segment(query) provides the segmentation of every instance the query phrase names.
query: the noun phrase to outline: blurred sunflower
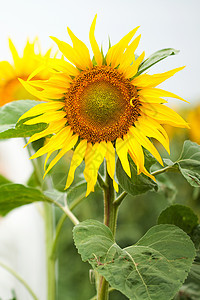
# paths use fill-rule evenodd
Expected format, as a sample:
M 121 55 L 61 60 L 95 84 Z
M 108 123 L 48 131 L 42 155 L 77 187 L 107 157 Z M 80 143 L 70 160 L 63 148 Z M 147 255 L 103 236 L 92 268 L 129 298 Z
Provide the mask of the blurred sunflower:
M 32 43 L 28 40 L 24 49 L 22 58 L 20 57 L 13 43 L 10 38 L 9 45 L 13 59 L 13 65 L 6 61 L 1 61 L 0 64 L 0 106 L 12 101 L 16 100 L 27 99 L 36 99 L 36 97 L 30 94 L 23 86 L 18 79 L 19 77 L 27 81 L 29 75 L 38 67 L 40 66 L 42 62 L 48 60 L 51 54 L 51 49 L 48 50 L 45 55 L 42 55 L 39 49 L 39 43 L 36 38 Z M 50 74 L 46 69 L 41 72 L 37 79 L 48 79 Z
M 169 139 L 161 123 L 179 127 L 188 127 L 187 123 L 175 112 L 162 103 L 168 102 L 160 97 L 170 97 L 184 100 L 174 94 L 155 87 L 184 68 L 180 67 L 164 73 L 152 75 L 145 74 L 137 76 L 138 69 L 144 58 L 144 52 L 136 60 L 134 54 L 140 39 L 140 35 L 131 41 L 138 28 L 133 29 L 116 44 L 109 48 L 106 57 L 100 50 L 94 35 L 96 20 L 96 15 L 90 29 L 89 36 L 94 57 L 91 61 L 89 51 L 85 44 L 75 36 L 68 27 L 68 32 L 74 47 L 52 36 L 63 54 L 71 63 L 64 60 L 55 59 L 52 64 L 52 68 L 56 71 L 49 80 L 36 80 L 28 81 L 20 80 L 26 89 L 35 96 L 48 102 L 36 106 L 24 114 L 21 118 L 33 117 L 24 123 L 28 125 L 44 122 L 50 124 L 47 129 L 30 137 L 29 143 L 47 135 L 53 134 L 48 143 L 37 151 L 31 158 L 36 158 L 47 153 L 45 164 L 45 176 L 62 156 L 71 149 L 75 150 L 72 158 L 67 180 L 66 189 L 70 186 L 73 181 L 76 168 L 85 160 L 84 176 L 87 182 L 87 189 L 86 196 L 93 190 L 97 180 L 98 170 L 102 162 L 106 159 L 108 173 L 113 180 L 114 188 L 118 191 L 118 186 L 114 179 L 115 169 L 115 151 L 126 173 L 131 176 L 128 153 L 136 164 L 138 174 L 143 173 L 154 180 L 156 179 L 145 169 L 144 160 L 143 146 L 162 164 L 162 160 L 157 150 L 151 142 L 149 136 L 157 139 L 169 153 Z M 59 152 L 46 168 L 46 164 L 52 153 L 59 150 Z
M 199 144 L 200 144 L 200 130 L 199 132 L 200 124 L 200 105 L 198 105 L 198 106 L 189 111 L 187 119 L 190 126 L 189 136 L 191 140 Z

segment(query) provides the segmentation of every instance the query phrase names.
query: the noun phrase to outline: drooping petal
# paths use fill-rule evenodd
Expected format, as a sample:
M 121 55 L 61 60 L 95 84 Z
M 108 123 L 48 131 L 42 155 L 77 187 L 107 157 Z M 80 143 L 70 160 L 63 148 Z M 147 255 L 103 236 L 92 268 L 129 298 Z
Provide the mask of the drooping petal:
M 47 174 L 60 159 L 70 150 L 74 147 L 77 142 L 78 138 L 78 135 L 76 134 L 72 136 L 68 136 L 68 138 L 66 139 L 63 147 L 57 155 L 50 163 L 43 177 L 44 178 Z
M 94 35 L 96 23 L 97 15 L 95 15 L 95 17 L 91 25 L 89 35 L 90 43 L 92 48 L 92 52 L 93 50 L 95 60 L 98 66 L 101 66 L 102 64 L 103 59 L 102 56 L 101 52 L 95 38 L 95 35 Z
M 142 148 L 140 144 L 132 133 L 129 131 L 125 138 L 128 144 L 129 153 L 134 161 L 137 167 L 137 170 L 138 174 L 142 172 L 144 168 L 144 154 Z
M 156 127 L 152 127 L 150 123 L 146 122 L 141 118 L 135 123 L 135 125 L 137 128 L 139 130 L 145 135 L 149 137 L 152 137 L 158 140 L 164 147 L 169 154 L 170 154 L 169 143 L 169 139 L 165 139 L 165 138 Z
M 116 143 L 116 151 L 119 158 L 121 162 L 122 166 L 124 170 L 127 174 L 130 178 L 131 176 L 131 174 L 130 167 L 127 155 L 128 153 L 128 146 L 126 142 L 127 141 L 122 140 L 121 138 L 117 138 Z
M 113 180 L 113 185 L 117 193 L 118 191 L 118 186 L 114 179 L 115 169 L 115 150 L 111 142 L 109 140 L 106 144 L 107 146 L 107 150 L 105 155 L 107 167 L 107 170 L 109 175 Z
M 98 170 L 100 166 L 104 159 L 106 152 L 107 148 L 106 146 L 106 142 L 102 142 L 98 143 L 95 143 L 93 147 L 91 143 L 88 143 L 85 156 L 85 163 L 84 176 L 87 182 L 87 187 L 86 198 L 90 193 L 92 191 L 94 191 L 94 187 L 96 183 L 97 180 Z
M 176 73 L 184 68 L 185 67 L 181 67 L 174 69 L 164 73 L 161 73 L 152 75 L 144 74 L 140 75 L 137 77 L 133 79 L 132 83 L 139 88 L 150 88 L 154 87 L 158 85 L 175 74 Z
M 70 168 L 69 171 L 65 188 L 66 189 L 70 186 L 74 179 L 74 175 L 76 168 L 80 165 L 84 158 L 87 146 L 87 140 L 82 140 L 76 148 L 73 155 L 71 162 Z
M 163 164 L 162 160 L 160 156 L 160 155 L 157 150 L 154 146 L 146 136 L 143 132 L 136 127 L 131 126 L 130 129 L 131 133 L 134 135 L 138 142 L 152 154 L 158 161 L 162 166 Z

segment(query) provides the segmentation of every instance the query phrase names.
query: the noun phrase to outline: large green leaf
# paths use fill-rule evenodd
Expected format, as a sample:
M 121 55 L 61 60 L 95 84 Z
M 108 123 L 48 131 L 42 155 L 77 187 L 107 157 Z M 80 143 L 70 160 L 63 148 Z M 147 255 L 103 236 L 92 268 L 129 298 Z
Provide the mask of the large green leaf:
M 34 125 L 24 125 L 25 120 L 21 120 L 18 124 L 17 122 L 20 116 L 31 108 L 41 102 L 37 101 L 31 100 L 20 100 L 18 101 L 14 101 L 7 104 L 1 107 L 0 108 L 0 139 L 14 138 L 21 137 L 28 137 L 34 134 L 43 130 L 47 127 L 47 124 L 43 123 L 38 124 Z
M 195 256 L 195 250 L 193 244 L 187 234 L 177 227 L 173 225 L 158 225 L 153 227 L 140 239 L 136 245 L 121 249 L 115 242 L 112 234 L 109 228 L 98 221 L 92 220 L 88 220 L 76 225 L 73 232 L 75 244 L 81 256 L 83 261 L 88 261 L 97 272 L 105 277 L 111 286 L 120 291 L 129 298 L 133 300 L 159 300 L 161 299 L 170 300 L 175 294 L 181 286 L 186 278 Z
M 135 165 L 133 161 L 129 155 L 129 160 L 131 172 L 131 178 L 126 174 L 123 168 L 119 159 L 117 160 L 116 169 L 116 175 L 119 183 L 122 188 L 128 193 L 134 196 L 140 194 L 144 193 L 151 190 L 157 190 L 158 188 L 157 183 L 152 180 L 152 179 L 148 177 L 143 174 L 137 175 L 137 170 Z M 145 160 L 147 169 L 150 169 L 151 165 L 155 163 L 157 161 L 151 155 L 146 153 L 145 158 L 147 160 Z
M 22 185 L 23 184 L 11 184 L 13 183 L 9 184 L 0 185 L 0 215 L 5 215 L 12 210 L 23 205 L 33 203 L 31 202 L 44 201 L 52 202 L 52 201 L 49 197 L 44 195 L 40 190 Z
M 154 53 L 151 55 L 144 61 L 140 64 L 137 75 L 135 76 L 137 76 L 144 72 L 148 69 L 155 64 L 168 57 L 172 55 L 175 55 L 179 53 L 179 50 L 176 50 L 172 48 L 167 48 L 165 49 L 159 50 Z
M 186 232 L 186 233 L 191 234 L 194 229 L 198 224 L 198 218 L 196 214 L 188 207 L 181 205 L 176 204 L 169 207 L 162 211 L 158 219 L 158 224 L 173 224 L 179 227 Z
M 183 149 L 180 157 L 174 164 L 169 160 L 165 160 L 165 163 L 171 167 L 171 171 L 177 171 L 177 168 L 185 178 L 190 184 L 191 185 L 195 187 L 200 187 L 200 145 L 194 142 L 188 140 L 184 142 Z

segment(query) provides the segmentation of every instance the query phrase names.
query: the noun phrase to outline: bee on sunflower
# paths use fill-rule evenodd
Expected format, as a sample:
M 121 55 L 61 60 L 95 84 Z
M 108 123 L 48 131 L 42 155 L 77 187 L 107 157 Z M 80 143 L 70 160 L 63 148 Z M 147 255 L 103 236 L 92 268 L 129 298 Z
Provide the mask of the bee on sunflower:
M 29 80 L 19 79 L 22 84 L 30 94 L 46 102 L 37 105 L 21 116 L 20 120 L 29 117 L 33 117 L 23 124 L 30 125 L 43 122 L 49 124 L 48 128 L 41 132 L 33 135 L 28 143 L 32 142 L 48 135 L 52 135 L 47 144 L 40 148 L 31 158 L 35 158 L 47 154 L 45 165 L 45 176 L 64 154 L 73 148 L 74 151 L 66 184 L 66 189 L 72 184 L 76 168 L 85 160 L 84 176 L 87 182 L 87 189 L 86 196 L 93 192 L 97 180 L 98 170 L 105 157 L 109 176 L 113 181 L 114 188 L 118 192 L 118 186 L 115 180 L 115 157 L 118 156 L 127 175 L 131 176 L 128 153 L 136 165 L 138 174 L 143 173 L 154 180 L 156 179 L 145 168 L 145 160 L 143 148 L 147 149 L 163 166 L 161 156 L 149 138 L 156 138 L 169 153 L 169 139 L 162 125 L 167 124 L 177 127 L 188 127 L 187 123 L 174 111 L 163 104 L 167 102 L 163 97 L 170 97 L 185 100 L 170 92 L 157 88 L 158 85 L 184 68 L 182 66 L 164 73 L 151 75 L 138 72 L 145 56 L 144 52 L 136 59 L 135 52 L 140 40 L 140 36 L 132 40 L 138 28 L 133 29 L 116 44 L 110 47 L 105 57 L 97 44 L 94 33 L 96 22 L 96 15 L 90 28 L 89 37 L 94 56 L 92 60 L 87 46 L 73 34 L 68 27 L 68 33 L 72 41 L 73 46 L 56 38 L 52 37 L 65 58 L 57 59 L 52 59 L 48 66 L 53 72 L 48 80 Z M 53 151 L 59 151 L 47 167 L 47 163 Z

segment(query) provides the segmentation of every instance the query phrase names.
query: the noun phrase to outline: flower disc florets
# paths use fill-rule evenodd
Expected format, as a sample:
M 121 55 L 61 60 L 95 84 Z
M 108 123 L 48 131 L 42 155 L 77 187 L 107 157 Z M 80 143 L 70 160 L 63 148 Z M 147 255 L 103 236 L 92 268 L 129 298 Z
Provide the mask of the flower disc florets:
M 89 70 L 83 71 L 73 81 L 68 91 L 65 96 L 65 108 L 67 121 L 75 133 L 79 134 L 82 139 L 86 139 L 90 142 L 94 143 L 103 141 L 114 141 L 118 138 L 123 136 L 138 118 L 140 111 L 139 107 L 140 105 L 137 95 L 137 90 L 131 83 L 129 79 L 125 79 L 117 70 L 107 66 L 95 67 Z

